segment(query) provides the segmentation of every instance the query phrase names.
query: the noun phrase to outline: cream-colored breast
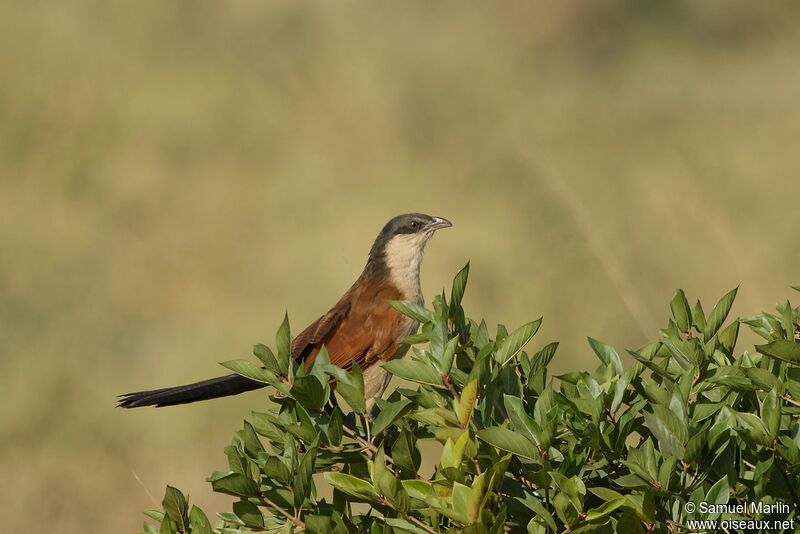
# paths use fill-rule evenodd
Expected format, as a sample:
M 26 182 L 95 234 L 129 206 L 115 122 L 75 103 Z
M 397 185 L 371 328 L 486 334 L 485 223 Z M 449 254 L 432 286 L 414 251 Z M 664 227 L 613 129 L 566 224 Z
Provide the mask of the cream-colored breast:
M 430 236 L 423 234 L 402 234 L 393 237 L 386 245 L 385 254 L 385 259 L 391 281 L 404 294 L 406 299 L 411 300 L 421 299 L 420 276 L 420 266 L 425 245 Z
M 394 236 L 386 245 L 384 256 L 391 283 L 402 293 L 405 300 L 411 300 L 423 304 L 423 298 L 420 285 L 420 266 L 425 245 L 431 235 L 430 233 L 418 233 L 414 234 L 403 234 Z M 392 376 L 382 368 L 381 361 L 365 369 L 363 374 L 365 389 L 365 397 L 369 409 L 375 403 L 374 398 L 381 397 Z M 418 322 L 408 318 L 401 333 L 397 336 L 401 339 L 415 332 L 419 326 Z M 403 345 L 390 358 L 398 358 L 403 356 L 408 349 L 408 345 Z

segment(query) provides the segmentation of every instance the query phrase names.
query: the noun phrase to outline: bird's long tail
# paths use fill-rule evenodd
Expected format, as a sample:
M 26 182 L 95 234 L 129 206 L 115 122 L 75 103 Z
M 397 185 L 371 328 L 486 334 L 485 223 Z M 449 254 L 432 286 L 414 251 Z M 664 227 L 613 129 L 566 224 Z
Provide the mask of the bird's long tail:
M 182 404 L 234 395 L 267 386 L 262 383 L 235 374 L 220 377 L 180 386 L 129 393 L 120 396 L 117 407 L 131 408 L 147 406 L 154 406 L 158 407 Z

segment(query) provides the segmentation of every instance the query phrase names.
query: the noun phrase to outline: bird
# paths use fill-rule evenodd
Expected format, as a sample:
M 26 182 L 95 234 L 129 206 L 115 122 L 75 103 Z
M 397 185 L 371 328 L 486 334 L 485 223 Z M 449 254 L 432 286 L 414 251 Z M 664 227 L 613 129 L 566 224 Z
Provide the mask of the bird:
M 393 217 L 381 230 L 370 249 L 365 267 L 359 277 L 329 311 L 318 318 L 295 337 L 291 344 L 291 356 L 309 370 L 323 345 L 327 350 L 331 363 L 349 372 L 356 361 L 363 372 L 365 398 L 369 407 L 381 396 L 388 385 L 391 375 L 379 364 L 403 356 L 409 347 L 401 341 L 418 330 L 419 323 L 390 307 L 386 301 L 403 300 L 424 304 L 420 281 L 420 270 L 425 246 L 436 230 L 452 226 L 451 222 L 444 218 L 418 213 L 408 213 Z M 230 396 L 261 388 L 268 385 L 237 374 L 231 374 L 185 385 L 123 394 L 118 397 L 117 406 L 127 408 L 151 406 L 160 407 L 184 404 Z

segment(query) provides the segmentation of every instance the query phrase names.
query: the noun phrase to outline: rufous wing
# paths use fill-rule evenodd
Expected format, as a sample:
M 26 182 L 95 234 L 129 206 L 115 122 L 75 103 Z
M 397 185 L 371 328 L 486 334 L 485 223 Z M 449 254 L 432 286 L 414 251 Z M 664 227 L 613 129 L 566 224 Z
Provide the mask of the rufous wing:
M 328 352 L 331 363 L 349 371 L 352 367 L 352 362 L 357 361 L 362 368 L 372 363 L 375 358 L 390 359 L 398 349 L 400 340 L 407 334 L 409 319 L 397 312 L 386 304 L 386 300 L 400 300 L 404 297 L 391 283 L 363 281 L 353 286 L 334 308 L 314 322 L 296 337 L 292 346 L 293 358 L 304 361 L 307 370 L 312 364 L 323 344 Z

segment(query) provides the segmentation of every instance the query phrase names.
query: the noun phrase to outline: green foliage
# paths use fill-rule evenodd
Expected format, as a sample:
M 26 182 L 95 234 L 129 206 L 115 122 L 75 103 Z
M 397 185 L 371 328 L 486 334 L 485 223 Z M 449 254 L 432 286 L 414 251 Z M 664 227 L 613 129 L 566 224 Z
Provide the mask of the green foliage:
M 673 532 L 687 530 L 689 520 L 738 517 L 718 512 L 688 511 L 687 502 L 788 504 L 791 511 L 776 518 L 796 520 L 800 494 L 800 310 L 785 302 L 776 311 L 726 323 L 737 291 L 726 294 L 706 317 L 699 302 L 692 308 L 680 289 L 670 303 L 672 316 L 658 340 L 630 353 L 633 363 L 625 368 L 617 350 L 593 338 L 588 343 L 600 361 L 594 372 L 578 371 L 551 378 L 546 370 L 558 347 L 554 342 L 530 353 L 525 349 L 539 329 L 541 318 L 509 332 L 501 324 L 493 340 L 485 323 L 467 318 L 461 305 L 468 275 L 468 266 L 456 275 L 450 299 L 437 295 L 430 310 L 409 302 L 391 302 L 393 308 L 423 323 L 408 357 L 383 364 L 388 371 L 410 383 L 371 405 L 364 398 L 362 370 L 356 365 L 350 374 L 332 365 L 323 350 L 309 371 L 288 358 L 290 339 L 288 320 L 283 323 L 276 338 L 277 356 L 263 344 L 253 349 L 261 364 L 237 359 L 224 364 L 228 369 L 276 387 L 265 412 L 254 412 L 225 450 L 229 467 L 208 477 L 215 491 L 238 497 L 230 512 L 219 513 L 216 527 L 176 489 L 168 486 L 161 511 L 149 511 L 145 533 L 325 532 L 418 533 L 457 531 L 468 533 L 533 532 Z M 735 351 L 741 322 L 767 341 L 751 351 Z M 421 470 L 423 442 L 440 443 L 434 469 Z M 349 406 L 330 405 L 336 394 Z M 776 516 L 754 513 L 748 519 Z

